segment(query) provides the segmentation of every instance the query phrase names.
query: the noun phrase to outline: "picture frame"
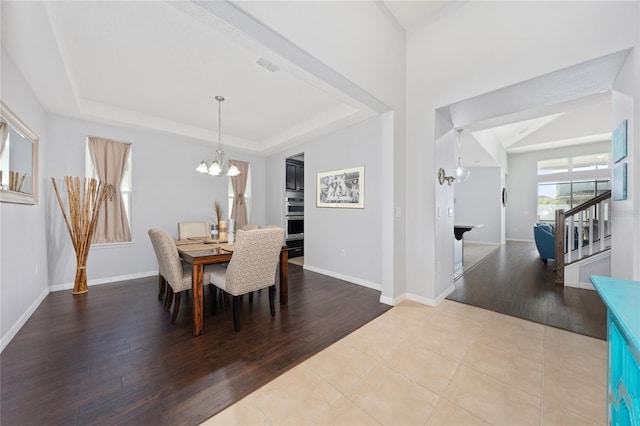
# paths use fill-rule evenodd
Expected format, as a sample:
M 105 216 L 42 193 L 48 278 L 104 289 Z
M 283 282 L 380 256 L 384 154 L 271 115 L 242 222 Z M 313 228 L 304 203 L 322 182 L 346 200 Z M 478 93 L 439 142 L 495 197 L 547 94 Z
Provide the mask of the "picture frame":
M 364 191 L 365 185 L 364 166 L 356 167 L 317 173 L 316 202 L 316 206 L 322 208 L 347 208 L 364 209 Z
M 619 165 L 613 169 L 612 197 L 612 199 L 618 201 L 627 199 L 627 162 Z
M 623 120 L 613 132 L 612 139 L 612 152 L 613 156 L 612 160 L 614 164 L 615 163 L 623 159 L 627 156 L 627 120 Z

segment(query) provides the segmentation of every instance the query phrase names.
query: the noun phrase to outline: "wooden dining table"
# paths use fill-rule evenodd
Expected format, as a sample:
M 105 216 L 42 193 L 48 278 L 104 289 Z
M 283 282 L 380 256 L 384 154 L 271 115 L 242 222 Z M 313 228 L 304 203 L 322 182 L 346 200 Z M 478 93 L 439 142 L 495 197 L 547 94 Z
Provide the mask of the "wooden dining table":
M 181 243 L 177 242 L 177 247 L 181 258 L 192 266 L 192 287 L 193 309 L 193 336 L 196 337 L 201 335 L 203 331 L 203 281 L 204 265 L 227 262 L 231 260 L 233 253 L 233 244 L 195 244 Z M 288 253 L 286 245 L 281 248 L 279 267 L 279 280 L 280 304 L 284 305 L 288 304 Z

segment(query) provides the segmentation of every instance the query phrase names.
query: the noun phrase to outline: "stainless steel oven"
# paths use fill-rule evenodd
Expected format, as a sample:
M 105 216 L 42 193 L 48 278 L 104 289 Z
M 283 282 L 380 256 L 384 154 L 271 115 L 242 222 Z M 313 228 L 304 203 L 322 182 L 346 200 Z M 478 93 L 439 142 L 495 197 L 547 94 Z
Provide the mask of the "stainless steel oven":
M 298 240 L 304 238 L 304 215 L 290 215 L 285 217 L 286 227 L 286 240 Z
M 286 202 L 286 216 L 300 216 L 304 215 L 304 200 L 295 198 L 288 198 Z

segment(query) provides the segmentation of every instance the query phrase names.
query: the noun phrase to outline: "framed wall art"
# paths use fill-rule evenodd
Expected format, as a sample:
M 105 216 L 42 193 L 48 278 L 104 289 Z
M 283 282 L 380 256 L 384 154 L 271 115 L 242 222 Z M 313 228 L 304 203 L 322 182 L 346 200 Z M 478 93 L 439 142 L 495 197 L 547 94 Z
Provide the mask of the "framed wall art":
M 317 173 L 317 207 L 340 208 L 364 208 L 364 166 L 351 168 Z
M 612 149 L 613 157 L 612 161 L 615 163 L 623 159 L 627 156 L 627 120 L 623 120 L 617 128 L 613 131 L 612 140 Z
M 614 168 L 613 173 L 612 198 L 614 200 L 627 200 L 627 163 L 623 163 Z

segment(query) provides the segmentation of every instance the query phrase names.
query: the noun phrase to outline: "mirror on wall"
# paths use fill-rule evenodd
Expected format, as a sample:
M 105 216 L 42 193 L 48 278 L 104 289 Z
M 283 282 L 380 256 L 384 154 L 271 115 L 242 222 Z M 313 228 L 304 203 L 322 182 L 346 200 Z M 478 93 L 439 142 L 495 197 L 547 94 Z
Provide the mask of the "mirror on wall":
M 38 138 L 8 107 L 4 102 L 0 100 L 0 201 L 5 202 L 25 204 L 37 204 L 38 162 Z

